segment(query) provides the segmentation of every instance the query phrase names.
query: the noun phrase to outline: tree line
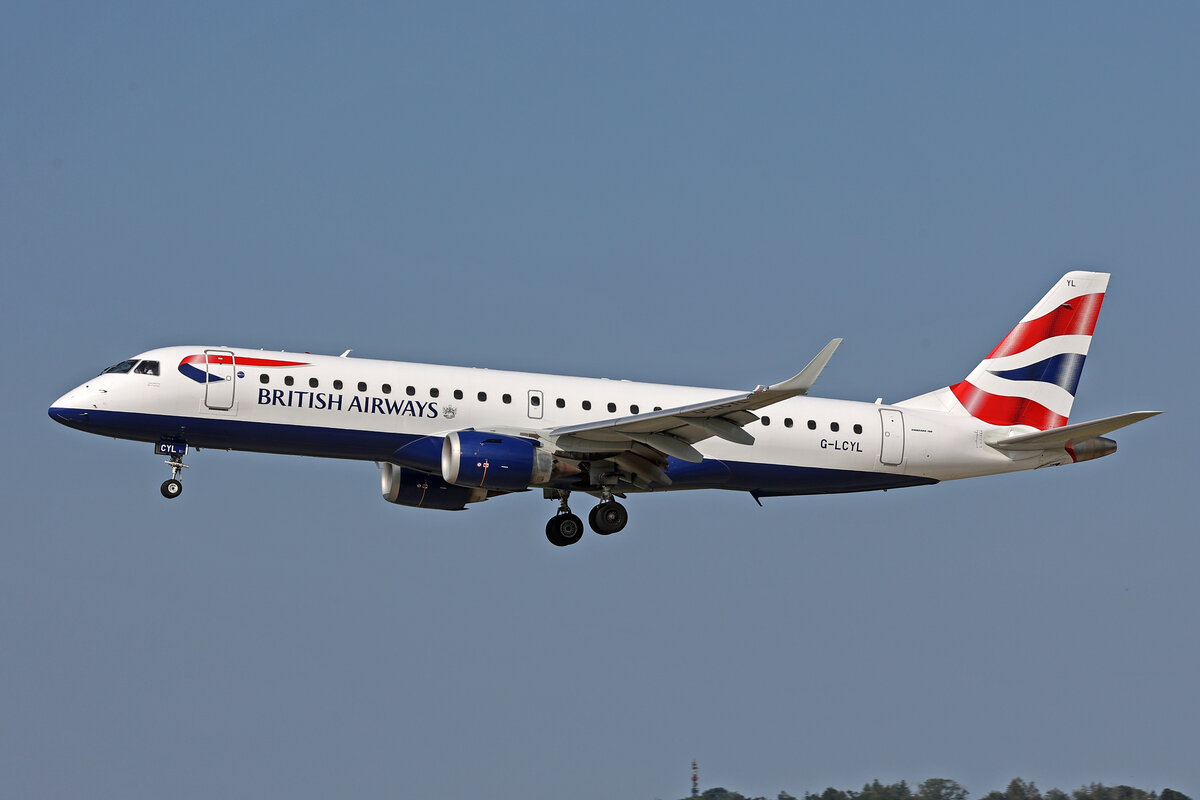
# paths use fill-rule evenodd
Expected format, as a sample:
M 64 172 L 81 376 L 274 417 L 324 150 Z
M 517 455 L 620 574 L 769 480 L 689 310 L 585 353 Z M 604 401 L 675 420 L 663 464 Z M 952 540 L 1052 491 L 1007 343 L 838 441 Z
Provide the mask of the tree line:
M 991 791 L 976 800 L 1192 800 L 1187 795 L 1169 788 L 1157 792 L 1124 785 L 1106 786 L 1100 783 L 1087 784 L 1069 793 L 1058 789 L 1041 792 L 1032 781 L 1014 778 L 1004 791 Z M 943 778 L 931 778 L 919 784 L 914 791 L 904 780 L 890 784 L 882 784 L 877 780 L 863 786 L 861 790 L 840 790 L 830 787 L 819 793 L 805 792 L 802 800 L 971 800 L 967 789 L 955 781 Z M 718 787 L 708 789 L 697 796 L 702 800 L 769 800 L 764 797 L 747 797 L 737 792 Z M 785 791 L 780 791 L 775 800 L 801 800 Z

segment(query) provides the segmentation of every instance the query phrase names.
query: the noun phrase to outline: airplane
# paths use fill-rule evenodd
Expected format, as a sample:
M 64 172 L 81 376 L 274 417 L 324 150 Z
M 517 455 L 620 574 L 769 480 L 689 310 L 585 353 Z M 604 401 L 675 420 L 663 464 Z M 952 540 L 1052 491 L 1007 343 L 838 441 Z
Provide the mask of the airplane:
M 382 495 L 393 504 L 451 511 L 507 494 L 539 489 L 559 507 L 545 527 L 548 540 L 559 547 L 579 542 L 585 528 L 568 504 L 572 492 L 590 495 L 598 501 L 587 517 L 590 529 L 604 536 L 624 529 L 629 513 L 619 501 L 630 494 L 668 490 L 721 489 L 748 492 L 759 503 L 769 497 L 885 490 L 1092 460 L 1114 453 L 1117 444 L 1103 435 L 1162 412 L 1140 411 L 1071 424 L 1068 419 L 1110 275 L 1076 270 L 1065 274 L 962 381 L 894 404 L 809 397 L 810 390 L 842 340 L 833 338 L 798 374 L 782 382 L 740 391 L 366 359 L 227 347 L 179 346 L 154 349 L 121 361 L 52 403 L 50 418 L 84 432 L 153 444 L 172 472 L 160 489 L 165 498 L 180 497 L 185 456 L 190 447 L 373 461 L 380 467 Z

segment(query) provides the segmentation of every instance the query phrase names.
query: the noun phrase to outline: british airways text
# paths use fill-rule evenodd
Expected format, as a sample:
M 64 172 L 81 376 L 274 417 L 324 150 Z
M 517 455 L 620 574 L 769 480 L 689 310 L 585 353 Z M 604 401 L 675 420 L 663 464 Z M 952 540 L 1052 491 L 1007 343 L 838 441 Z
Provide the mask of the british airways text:
M 437 402 L 424 402 L 412 400 L 394 400 L 390 398 L 352 395 L 347 401 L 342 393 L 334 393 L 260 388 L 258 394 L 258 404 L 312 409 L 356 411 L 362 413 L 408 416 L 434 419 L 439 416 Z

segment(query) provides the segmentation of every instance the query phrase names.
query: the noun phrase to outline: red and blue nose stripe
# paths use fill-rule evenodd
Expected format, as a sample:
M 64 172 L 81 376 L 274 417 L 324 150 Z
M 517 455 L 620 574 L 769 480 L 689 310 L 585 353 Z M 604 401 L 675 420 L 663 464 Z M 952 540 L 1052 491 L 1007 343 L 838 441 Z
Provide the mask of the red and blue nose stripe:
M 226 379 L 208 372 L 208 365 L 233 365 L 251 367 L 265 367 L 269 368 L 303 366 L 308 366 L 308 362 L 300 362 L 250 357 L 245 357 L 214 353 L 190 355 L 180 361 L 178 368 L 181 374 L 199 383 L 218 382 Z

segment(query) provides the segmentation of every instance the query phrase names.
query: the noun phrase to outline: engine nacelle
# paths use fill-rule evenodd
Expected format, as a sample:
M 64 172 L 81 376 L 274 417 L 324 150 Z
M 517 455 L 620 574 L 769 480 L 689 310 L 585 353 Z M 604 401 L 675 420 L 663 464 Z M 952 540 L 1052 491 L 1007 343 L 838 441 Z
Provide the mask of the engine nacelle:
M 534 485 L 550 482 L 554 468 L 553 456 L 531 439 L 474 431 L 461 431 L 448 434 L 443 442 L 441 465 L 443 479 L 449 484 L 505 491 L 520 491 Z
M 381 488 L 384 499 L 389 502 L 401 505 L 444 510 L 463 510 L 467 503 L 480 502 L 487 499 L 488 493 L 486 489 L 449 485 L 439 476 L 384 463 L 381 469 Z
M 1065 448 L 1075 463 L 1090 460 L 1113 454 L 1117 449 L 1117 443 L 1113 440 L 1103 437 L 1095 437 L 1081 442 L 1077 442 Z

